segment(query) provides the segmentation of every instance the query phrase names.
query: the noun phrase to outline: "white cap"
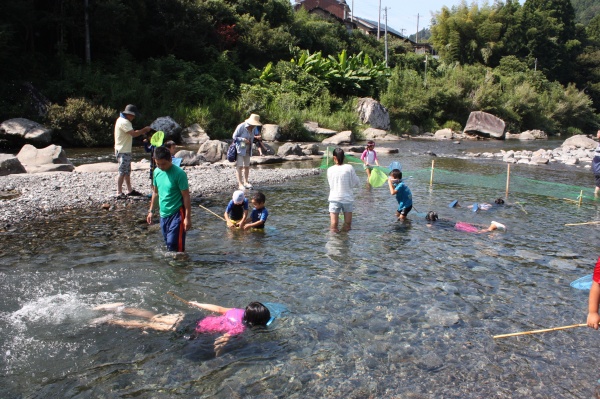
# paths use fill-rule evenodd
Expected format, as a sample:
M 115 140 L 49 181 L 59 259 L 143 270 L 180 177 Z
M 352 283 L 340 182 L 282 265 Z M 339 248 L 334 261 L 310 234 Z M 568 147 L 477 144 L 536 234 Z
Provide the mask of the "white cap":
M 232 199 L 234 203 L 238 204 L 243 202 L 245 198 L 244 192 L 240 190 L 236 190 L 233 194 Z

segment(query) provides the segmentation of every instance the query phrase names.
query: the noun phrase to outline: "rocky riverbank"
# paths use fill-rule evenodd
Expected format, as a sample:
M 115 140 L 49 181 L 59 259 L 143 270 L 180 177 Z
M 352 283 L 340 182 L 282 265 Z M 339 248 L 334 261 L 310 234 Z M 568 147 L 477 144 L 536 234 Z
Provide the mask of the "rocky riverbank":
M 149 197 L 135 197 L 125 200 L 117 200 L 115 196 L 117 174 L 113 172 L 104 172 L 84 173 L 75 171 L 71 172 L 38 173 L 34 174 L 13 174 L 0 178 L 0 231 L 5 231 L 22 222 L 37 218 L 50 218 L 57 212 L 67 209 L 91 207 L 102 207 L 109 211 L 120 206 L 128 206 L 141 201 L 148 203 Z M 184 168 L 188 176 L 192 201 L 203 196 L 225 193 L 229 195 L 237 186 L 234 169 L 230 166 L 217 164 L 213 165 Z M 263 169 L 251 168 L 250 179 L 256 189 L 272 184 L 281 183 L 290 179 L 319 174 L 319 169 Z M 151 192 L 148 174 L 148 170 L 132 171 L 131 179 L 133 187 L 146 195 Z M 145 208 L 147 204 L 139 204 Z

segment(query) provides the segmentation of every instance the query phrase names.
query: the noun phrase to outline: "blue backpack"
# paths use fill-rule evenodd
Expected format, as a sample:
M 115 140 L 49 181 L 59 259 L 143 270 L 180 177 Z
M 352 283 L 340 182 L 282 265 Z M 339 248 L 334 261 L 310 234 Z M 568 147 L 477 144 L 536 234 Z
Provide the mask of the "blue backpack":
M 228 149 L 227 154 L 227 160 L 231 162 L 236 162 L 237 158 L 237 150 L 235 145 L 235 141 L 233 142 L 232 142 Z

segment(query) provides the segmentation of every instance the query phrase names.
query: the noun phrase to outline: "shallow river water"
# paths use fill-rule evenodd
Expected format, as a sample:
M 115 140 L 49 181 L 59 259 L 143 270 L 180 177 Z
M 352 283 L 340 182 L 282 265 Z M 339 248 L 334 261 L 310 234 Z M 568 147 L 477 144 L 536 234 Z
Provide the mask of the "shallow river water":
M 73 211 L 2 234 L 0 257 L 0 398 L 198 398 L 588 398 L 596 395 L 600 376 L 597 367 L 598 332 L 583 328 L 495 340 L 493 335 L 582 323 L 586 320 L 588 291 L 573 290 L 568 283 L 592 272 L 598 253 L 599 226 L 568 226 L 564 223 L 599 220 L 597 204 L 585 201 L 582 206 L 552 197 L 551 191 L 537 195 L 511 192 L 507 200 L 514 205 L 474 214 L 467 207 L 450 209 L 447 204 L 457 198 L 464 205 L 504 197 L 504 191 L 468 185 L 438 184 L 415 178 L 406 180 L 413 193 L 415 208 L 405 224 L 394 220 L 395 201 L 386 188 L 368 188 L 364 183 L 356 191 L 353 231 L 333 235 L 328 230 L 326 175 L 260 188 L 266 194 L 269 217 L 265 233 L 228 232 L 221 220 L 193 204 L 193 230 L 187 235 L 187 259 L 174 259 L 163 254 L 161 232 L 144 224 L 147 202 L 107 213 L 96 209 Z M 190 308 L 166 294 L 170 290 L 183 298 L 230 307 L 242 307 L 252 300 L 283 304 L 289 309 L 267 329 L 250 330 L 228 343 L 220 357 L 213 352 L 213 336 L 186 337 L 194 322 L 208 313 Z M 159 312 L 187 314 L 180 332 L 145 332 L 108 325 L 89 325 L 99 314 L 91 309 L 96 305 L 116 301 Z M 591 171 L 554 165 L 542 167 L 512 165 L 514 175 L 593 188 Z M 408 142 L 399 156 L 380 156 L 382 165 L 399 159 L 406 174 L 431 165 L 431 157 L 417 154 L 429 149 L 439 154 L 458 150 L 449 143 Z M 478 235 L 428 226 L 418 214 L 434 209 L 445 219 L 487 225 L 492 219 L 507 225 L 507 231 Z M 503 162 L 436 158 L 436 168 L 468 174 L 488 175 L 506 172 Z M 201 199 L 196 201 L 221 215 L 231 193 Z M 485 149 L 486 144 L 472 143 L 470 147 Z M 504 142 L 487 147 L 508 148 Z M 363 181 L 365 172 L 356 170 Z

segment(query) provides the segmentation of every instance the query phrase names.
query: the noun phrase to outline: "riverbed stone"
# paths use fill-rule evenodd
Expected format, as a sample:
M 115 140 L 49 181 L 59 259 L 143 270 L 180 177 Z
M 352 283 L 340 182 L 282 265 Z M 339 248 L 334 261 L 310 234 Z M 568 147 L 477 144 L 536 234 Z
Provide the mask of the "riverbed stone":
M 401 138 L 382 129 L 378 129 L 370 127 L 362 131 L 362 136 L 367 140 L 379 141 L 386 142 L 393 141 L 397 141 L 401 140 Z
M 225 142 L 217 140 L 209 140 L 201 145 L 198 150 L 197 154 L 202 156 L 207 162 L 213 163 L 218 162 L 225 158 L 229 145 Z
M 286 143 L 281 146 L 280 146 L 278 150 L 277 155 L 281 157 L 286 157 L 292 155 L 302 156 L 305 155 L 301 146 L 297 143 Z
M 211 139 L 210 138 L 203 128 L 199 124 L 195 123 L 181 131 L 181 139 L 182 143 L 187 144 L 201 144 Z
M 470 113 L 467 123 L 462 133 L 469 133 L 500 139 L 504 137 L 505 122 L 501 119 L 491 114 L 480 111 L 475 111 Z
M 261 130 L 261 134 L 263 141 L 280 141 L 282 138 L 280 126 L 275 124 L 264 124 Z
M 331 136 L 335 135 L 339 132 L 338 131 L 330 129 L 319 127 L 318 123 L 313 121 L 309 121 L 304 123 L 304 126 L 306 130 L 315 134 L 317 134 L 327 136 Z
M 336 145 L 336 146 L 343 145 L 348 145 L 350 144 L 355 140 L 351 131 L 344 131 L 337 134 L 322 141 L 323 144 Z
M 598 146 L 598 142 L 584 135 L 575 135 L 563 141 L 562 147 L 564 148 L 568 147 L 581 148 L 590 149 L 594 149 Z
M 21 163 L 29 173 L 38 173 L 48 171 L 70 171 L 74 170 L 74 167 L 67 157 L 61 146 L 51 145 L 41 149 L 39 149 L 30 144 L 25 144 L 17 155 L 17 157 Z M 43 166 L 45 165 L 62 165 L 60 166 Z
M 25 118 L 15 118 L 4 121 L 0 125 L 0 139 L 4 139 L 10 142 L 27 142 L 39 146 L 44 146 L 51 143 L 52 135 L 52 129 L 47 128 L 38 123 Z
M 450 128 L 446 128 L 437 131 L 434 133 L 434 137 L 439 140 L 442 140 L 446 139 L 450 140 L 454 138 L 454 136 L 453 132 Z
M 26 169 L 23 166 L 17 157 L 11 154 L 0 154 L 0 176 L 6 176 L 4 175 L 23 173 L 27 173 Z
M 172 140 L 178 143 L 182 142 L 181 141 L 181 136 L 182 128 L 174 119 L 169 116 L 164 116 L 156 119 L 151 123 L 150 127 L 155 130 L 159 131 L 163 131 L 165 133 L 165 137 L 164 141 Z

